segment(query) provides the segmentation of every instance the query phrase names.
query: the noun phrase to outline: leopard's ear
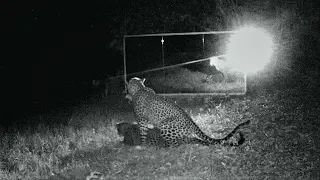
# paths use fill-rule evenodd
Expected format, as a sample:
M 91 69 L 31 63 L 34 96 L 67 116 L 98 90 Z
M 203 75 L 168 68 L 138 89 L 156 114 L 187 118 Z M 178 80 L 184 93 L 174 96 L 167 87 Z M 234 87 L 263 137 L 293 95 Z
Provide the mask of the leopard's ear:
M 144 83 L 146 79 L 147 78 L 143 78 L 142 81 L 142 83 Z

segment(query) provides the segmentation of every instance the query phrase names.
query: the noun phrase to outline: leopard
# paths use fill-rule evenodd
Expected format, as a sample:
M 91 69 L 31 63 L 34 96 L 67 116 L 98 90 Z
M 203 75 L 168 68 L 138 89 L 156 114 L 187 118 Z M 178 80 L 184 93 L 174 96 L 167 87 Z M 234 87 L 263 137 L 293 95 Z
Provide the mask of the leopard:
M 250 120 L 240 124 L 236 127 L 226 136 L 222 138 L 213 138 L 206 135 L 185 111 L 173 101 L 167 97 L 156 94 L 155 91 L 150 88 L 145 86 L 145 78 L 141 79 L 137 77 L 132 77 L 127 84 L 128 93 L 132 100 L 132 106 L 139 125 L 141 139 L 143 146 L 146 142 L 146 138 L 148 133 L 148 127 L 153 127 L 159 129 L 161 135 L 165 142 L 165 147 L 177 147 L 183 144 L 187 144 L 192 143 L 201 144 L 206 146 L 218 144 L 232 146 L 240 146 L 244 141 L 244 137 L 242 133 L 238 134 L 237 142 L 231 141 L 233 142 L 227 141 L 233 137 L 241 125 L 248 124 Z

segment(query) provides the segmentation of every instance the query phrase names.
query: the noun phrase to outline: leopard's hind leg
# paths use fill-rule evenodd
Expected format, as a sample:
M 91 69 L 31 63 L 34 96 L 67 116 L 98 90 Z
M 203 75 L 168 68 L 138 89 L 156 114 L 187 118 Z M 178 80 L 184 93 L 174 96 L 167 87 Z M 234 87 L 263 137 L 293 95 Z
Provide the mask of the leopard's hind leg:
M 165 142 L 167 148 L 168 147 L 177 147 L 183 144 L 185 144 L 189 142 L 189 138 L 188 138 L 186 133 L 187 133 L 182 127 L 181 129 L 181 124 L 177 123 L 179 122 L 174 119 L 176 118 L 167 118 L 167 119 L 160 123 L 160 127 L 159 128 L 161 131 L 161 135 Z

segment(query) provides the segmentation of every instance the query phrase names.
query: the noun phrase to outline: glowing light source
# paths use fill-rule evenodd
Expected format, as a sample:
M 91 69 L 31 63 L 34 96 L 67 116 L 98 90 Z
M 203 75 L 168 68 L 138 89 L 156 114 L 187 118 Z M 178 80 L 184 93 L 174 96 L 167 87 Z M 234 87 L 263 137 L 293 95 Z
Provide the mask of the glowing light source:
M 226 60 L 222 58 L 224 57 L 222 56 L 212 56 L 214 57 L 210 57 L 210 66 L 215 66 L 218 71 L 223 71 L 223 69 L 225 69 L 229 66 L 230 66 Z
M 273 43 L 271 38 L 269 34 L 264 30 L 259 28 L 248 27 L 242 29 L 231 35 L 228 46 L 227 45 L 226 59 L 231 66 L 243 72 L 248 73 L 252 73 L 261 70 L 266 64 L 270 60 L 273 50 Z

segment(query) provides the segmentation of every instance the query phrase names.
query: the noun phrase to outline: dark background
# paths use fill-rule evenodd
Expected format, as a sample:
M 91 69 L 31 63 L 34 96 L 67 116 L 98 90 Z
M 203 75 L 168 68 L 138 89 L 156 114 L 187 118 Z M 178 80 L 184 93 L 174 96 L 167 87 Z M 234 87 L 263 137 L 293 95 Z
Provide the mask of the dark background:
M 122 58 L 122 52 L 116 49 L 109 48 L 108 45 L 111 41 L 110 12 L 113 7 L 109 5 L 109 1 L 102 2 L 94 1 L 31 1 L 31 2 L 11 4 L 5 13 L 6 24 L 7 22 L 5 37 L 5 50 L 1 62 L 1 89 L 2 109 L 6 118 L 14 119 L 18 114 L 31 113 L 36 113 L 47 109 L 61 106 L 65 103 L 70 103 L 84 96 L 90 85 L 92 79 L 105 79 L 108 75 L 113 76 L 122 68 L 123 61 Z
M 123 69 L 122 44 L 122 37 L 126 34 L 139 34 L 173 32 L 190 32 L 214 30 L 231 30 L 218 7 L 229 9 L 233 12 L 239 7 L 244 7 L 249 4 L 266 11 L 265 15 L 272 17 L 275 9 L 281 10 L 290 9 L 299 19 L 292 18 L 288 23 L 292 23 L 292 28 L 298 23 L 303 24 L 295 26 L 304 27 L 304 22 L 309 29 L 304 31 L 305 33 L 293 37 L 293 33 L 288 35 L 300 42 L 298 48 L 302 49 L 302 55 L 292 60 L 292 67 L 295 71 L 303 74 L 312 67 L 316 73 L 319 63 L 318 55 L 319 51 L 319 1 L 306 2 L 294 1 L 279 1 L 275 0 L 265 1 L 226 1 L 222 4 L 216 4 L 220 1 L 211 0 L 207 1 L 200 1 L 194 0 L 190 1 L 180 0 L 175 1 L 147 0 L 140 1 L 134 0 L 89 0 L 87 1 L 32 1 L 20 3 L 16 2 L 3 7 L 4 9 L 2 52 L 0 71 L 2 117 L 1 121 L 7 122 L 14 121 L 17 116 L 27 113 L 36 113 L 55 107 L 69 107 L 80 99 L 88 92 L 92 79 L 103 79 L 109 76 L 114 76 Z

